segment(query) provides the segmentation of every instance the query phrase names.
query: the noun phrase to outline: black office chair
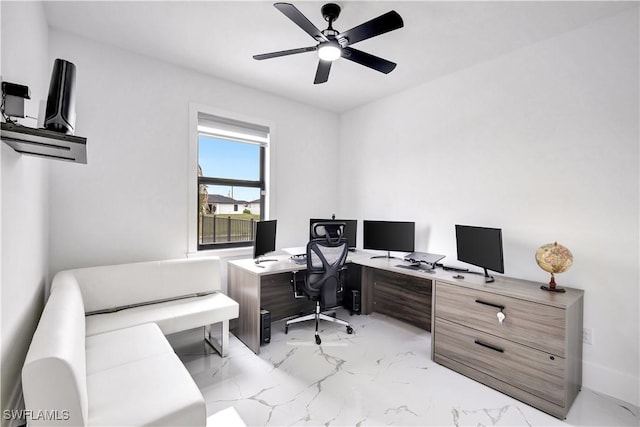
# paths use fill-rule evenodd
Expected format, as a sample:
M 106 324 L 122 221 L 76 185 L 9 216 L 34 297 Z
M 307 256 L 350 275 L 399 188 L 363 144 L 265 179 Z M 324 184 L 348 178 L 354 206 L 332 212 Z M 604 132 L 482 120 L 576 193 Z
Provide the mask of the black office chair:
M 293 281 L 294 293 L 295 298 L 308 298 L 316 302 L 315 312 L 310 314 L 291 319 L 286 322 L 285 333 L 288 333 L 289 325 L 315 319 L 315 336 L 316 344 L 322 344 L 318 331 L 319 320 L 324 320 L 340 324 L 346 327 L 348 334 L 352 334 L 353 330 L 349 323 L 335 317 L 335 313 L 328 315 L 322 311 L 338 306 L 338 295 L 342 293 L 344 280 L 346 279 L 346 268 L 345 264 L 348 252 L 348 242 L 344 234 L 345 224 L 340 222 L 323 222 L 312 225 L 312 239 L 308 242 L 306 251 L 307 263 L 307 268 L 303 282 Z

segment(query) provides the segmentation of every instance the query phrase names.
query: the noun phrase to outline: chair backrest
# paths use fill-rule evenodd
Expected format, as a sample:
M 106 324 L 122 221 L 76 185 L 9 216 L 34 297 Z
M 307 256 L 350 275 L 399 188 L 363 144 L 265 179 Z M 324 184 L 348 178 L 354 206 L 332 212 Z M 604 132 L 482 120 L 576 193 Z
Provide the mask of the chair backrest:
M 337 244 L 342 237 L 344 237 L 344 233 L 346 225 L 346 223 L 337 221 L 321 221 L 313 224 L 311 228 L 311 240 L 320 238 L 325 239 L 329 239 L 330 242 Z
M 345 222 L 324 222 L 312 226 L 312 238 L 307 245 L 307 268 L 304 287 L 305 293 L 314 300 L 319 300 L 322 307 L 331 307 L 337 305 L 337 293 L 341 287 L 342 273 L 348 253 L 348 241 L 344 234 Z

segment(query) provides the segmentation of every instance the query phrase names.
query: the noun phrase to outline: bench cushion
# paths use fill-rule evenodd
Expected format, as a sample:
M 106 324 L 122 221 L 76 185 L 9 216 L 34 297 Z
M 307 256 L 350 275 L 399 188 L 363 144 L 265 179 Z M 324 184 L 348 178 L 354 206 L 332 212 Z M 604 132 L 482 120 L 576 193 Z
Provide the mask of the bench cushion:
M 91 335 L 127 327 L 133 325 L 138 325 L 151 322 L 156 322 L 165 335 L 210 324 L 216 323 L 238 317 L 239 309 L 238 303 L 220 292 L 211 294 L 199 297 L 193 297 L 153 304 L 139 306 L 110 313 L 90 315 L 86 317 L 86 334 Z
M 173 349 L 159 328 L 154 322 L 86 337 L 86 373 L 89 375 L 125 364 L 161 354 L 174 353 Z
M 87 376 L 87 380 L 89 425 L 104 426 L 141 426 L 145 425 L 164 426 L 203 426 L 206 422 L 206 405 L 203 397 L 197 386 L 180 360 L 174 353 L 162 353 L 139 360 L 99 371 Z

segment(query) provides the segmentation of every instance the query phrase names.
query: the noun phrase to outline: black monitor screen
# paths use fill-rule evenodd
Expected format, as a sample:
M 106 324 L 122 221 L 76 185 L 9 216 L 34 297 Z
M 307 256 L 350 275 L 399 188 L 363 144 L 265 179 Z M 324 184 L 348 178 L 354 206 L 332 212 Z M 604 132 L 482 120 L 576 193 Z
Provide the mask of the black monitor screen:
M 415 242 L 415 222 L 385 221 L 377 221 L 363 220 L 363 249 L 409 252 L 413 252 L 415 250 L 414 246 Z
M 275 251 L 276 241 L 276 228 L 277 220 L 270 220 L 266 221 L 260 221 L 256 222 L 255 226 L 254 249 L 254 258 L 256 259 L 265 254 Z
M 333 219 L 316 219 L 312 218 L 310 221 L 310 230 L 309 235 L 311 239 L 312 235 L 312 230 L 313 224 L 325 222 L 341 222 L 345 223 L 345 229 L 344 233 L 348 241 L 348 248 L 356 248 L 357 228 L 357 220 Z
M 464 262 L 489 270 L 501 273 L 504 273 L 502 237 L 502 229 L 461 225 L 455 225 L 456 232 L 457 254 L 458 260 Z

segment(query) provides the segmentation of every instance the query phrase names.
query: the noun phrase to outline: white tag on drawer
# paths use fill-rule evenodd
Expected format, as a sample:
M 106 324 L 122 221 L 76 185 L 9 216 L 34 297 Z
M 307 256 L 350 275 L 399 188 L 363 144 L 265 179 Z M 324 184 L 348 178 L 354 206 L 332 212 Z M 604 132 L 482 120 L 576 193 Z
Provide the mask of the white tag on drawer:
M 498 322 L 502 325 L 506 317 L 506 315 L 501 311 L 497 313 Z

